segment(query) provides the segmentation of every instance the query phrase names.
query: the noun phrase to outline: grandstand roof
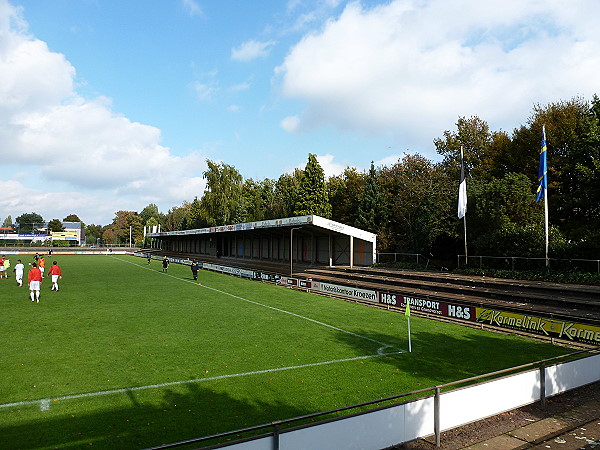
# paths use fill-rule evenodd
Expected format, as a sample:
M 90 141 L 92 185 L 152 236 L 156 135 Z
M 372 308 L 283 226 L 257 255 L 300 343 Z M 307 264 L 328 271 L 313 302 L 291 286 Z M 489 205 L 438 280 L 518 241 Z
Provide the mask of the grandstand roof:
M 149 233 L 148 236 L 153 237 L 160 237 L 181 236 L 214 233 L 220 233 L 251 230 L 266 229 L 288 228 L 301 226 L 314 227 L 353 237 L 371 242 L 376 243 L 376 234 L 334 221 L 315 215 L 302 216 L 251 222 L 196 229 L 165 232 Z

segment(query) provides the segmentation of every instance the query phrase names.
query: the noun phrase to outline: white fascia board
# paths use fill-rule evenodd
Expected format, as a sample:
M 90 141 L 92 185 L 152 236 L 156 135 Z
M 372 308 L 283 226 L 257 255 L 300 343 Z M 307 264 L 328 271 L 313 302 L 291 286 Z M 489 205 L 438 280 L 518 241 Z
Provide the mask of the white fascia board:
M 376 234 L 347 225 L 337 222 L 318 216 L 312 216 L 312 221 L 315 226 L 350 236 L 367 241 L 375 243 L 376 241 Z

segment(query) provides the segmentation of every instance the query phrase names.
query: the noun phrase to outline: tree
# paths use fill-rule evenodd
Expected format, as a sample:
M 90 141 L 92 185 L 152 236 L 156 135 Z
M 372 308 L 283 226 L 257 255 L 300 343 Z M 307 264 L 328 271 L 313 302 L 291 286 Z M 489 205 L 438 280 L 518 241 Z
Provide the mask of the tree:
M 102 233 L 102 238 L 105 243 L 109 245 L 113 245 L 117 243 L 117 237 L 115 232 L 113 228 L 108 228 Z
M 80 218 L 75 214 L 71 214 L 69 215 L 63 219 L 63 222 L 82 222 Z
M 536 106 L 529 122 L 529 133 L 533 135 L 530 140 L 535 142 L 536 157 L 539 152 L 543 124 L 546 128 L 548 163 L 548 176 L 549 218 L 551 223 L 559 225 L 568 239 L 577 240 L 584 239 L 591 231 L 600 228 L 600 196 L 598 189 L 600 178 L 600 123 L 599 118 L 600 103 L 596 96 L 591 104 L 580 98 L 550 104 L 544 107 Z M 528 171 L 533 178 L 537 173 L 538 157 Z
M 10 214 L 4 221 L 2 227 L 7 228 L 13 227 L 12 218 Z
M 380 182 L 383 193 L 382 203 L 388 212 L 388 217 L 378 236 L 381 242 L 380 250 L 428 254 L 433 250 L 439 240 L 448 237 L 456 237 L 455 199 L 454 186 L 442 165 L 433 163 L 419 154 L 406 155 L 391 168 L 382 168 Z
M 43 218 L 39 214 L 31 212 L 23 214 L 15 219 L 19 226 L 19 232 L 22 234 L 28 234 L 33 233 L 35 229 L 43 227 L 45 223 Z
M 64 231 L 64 228 L 62 222 L 58 219 L 54 219 L 48 222 L 48 230 L 54 232 L 59 232 Z
M 115 234 L 116 238 L 116 243 L 130 243 L 129 239 L 131 234 L 132 241 L 131 244 L 133 244 L 133 240 L 140 242 L 143 238 L 143 227 L 140 216 L 137 212 L 129 211 L 116 211 L 111 228 Z
M 275 205 L 275 181 L 266 177 L 260 184 L 261 198 L 261 202 L 264 210 L 263 215 L 264 219 L 274 219 L 279 217 L 275 215 L 274 207 Z
M 385 216 L 385 206 L 382 200 L 382 194 L 378 180 L 378 176 L 372 160 L 369 172 L 365 180 L 364 188 L 362 192 L 358 206 L 357 217 L 355 223 L 357 227 L 376 233 L 378 230 Z
M 166 231 L 172 231 L 183 230 L 186 224 L 186 218 L 190 207 L 190 203 L 184 201 L 181 206 L 176 206 L 170 209 L 166 215 L 165 220 L 165 227 Z
M 532 191 L 530 179 L 524 174 L 509 173 L 499 179 L 486 180 L 474 179 L 469 183 L 468 239 L 473 250 L 478 254 L 497 256 L 507 256 L 516 255 L 538 257 L 544 254 L 545 239 L 544 232 L 543 208 L 535 202 L 535 196 Z M 562 243 L 562 239 L 556 231 L 553 240 L 556 245 Z
M 324 172 L 315 155 L 309 153 L 308 160 L 301 178 L 295 207 L 294 214 L 298 216 L 307 215 L 316 215 L 331 219 L 331 203 L 330 205 L 325 182 L 325 177 Z
M 239 222 L 258 221 L 275 218 L 273 214 L 274 196 L 275 183 L 271 180 L 267 178 L 260 182 L 256 182 L 251 178 L 246 180 L 242 186 L 242 195 L 243 213 L 244 217 L 240 218 Z
M 327 181 L 327 186 L 329 201 L 332 208 L 332 219 L 338 222 L 346 224 L 353 224 L 357 221 L 359 203 L 364 189 L 366 176 L 364 173 L 360 173 L 354 168 L 347 167 L 341 175 L 330 177 Z
M 158 222 L 159 218 L 159 214 L 160 216 L 158 205 L 152 203 L 144 207 L 140 213 L 141 221 L 142 219 L 143 224 L 148 225 L 147 223 L 149 219 L 154 217 Z
M 90 244 L 96 244 L 103 235 L 104 229 L 101 225 L 96 225 L 92 224 L 85 227 L 86 237 L 86 242 Z
M 201 200 L 201 204 L 204 211 L 204 217 L 205 221 L 208 226 L 224 225 L 232 222 L 235 217 L 235 212 L 239 210 L 240 204 L 242 200 L 242 176 L 234 167 L 223 163 L 216 163 L 207 159 L 208 169 L 204 172 L 204 176 L 207 180 L 206 188 L 203 196 Z
M 275 218 L 280 218 L 291 217 L 295 215 L 295 205 L 297 201 L 299 193 L 300 180 L 302 176 L 302 171 L 296 168 L 292 174 L 283 174 L 280 176 L 275 184 L 274 193 L 274 205 L 273 207 Z
M 203 213 L 202 208 L 200 202 L 196 196 L 187 210 L 186 223 L 186 229 L 195 229 L 203 227 Z

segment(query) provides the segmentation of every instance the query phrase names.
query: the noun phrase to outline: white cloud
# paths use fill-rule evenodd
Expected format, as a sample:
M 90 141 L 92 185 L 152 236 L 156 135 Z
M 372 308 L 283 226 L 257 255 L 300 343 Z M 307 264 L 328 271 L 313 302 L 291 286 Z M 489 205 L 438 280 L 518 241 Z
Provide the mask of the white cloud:
M 191 82 L 191 86 L 196 95 L 199 100 L 206 101 L 211 100 L 218 90 L 217 85 L 204 83 L 196 81 L 192 83 Z
M 600 30 L 594 19 L 600 12 L 600 2 L 592 0 L 576 0 L 572 2 L 527 0 L 459 1 L 433 0 L 428 2 L 397 0 L 369 9 L 357 2 L 348 4 L 339 17 L 326 23 L 320 31 L 308 34 L 294 46 L 276 72 L 281 78 L 281 91 L 284 96 L 306 101 L 305 113 L 295 124 L 295 129 L 332 125 L 341 130 L 376 135 L 393 135 L 404 145 L 433 147 L 431 141 L 448 129 L 453 129 L 458 116 L 478 115 L 493 127 L 511 130 L 527 119 L 534 104 L 569 99 L 579 94 L 590 98 L 597 90 L 597 75 L 600 71 Z
M 335 155 L 328 154 L 324 155 L 316 155 L 316 159 L 323 170 L 326 178 L 342 174 L 345 169 L 348 165 L 344 165 L 334 162 Z M 293 173 L 297 169 L 304 170 L 308 161 L 304 160 L 293 168 L 289 168 L 283 172 L 289 174 Z
M 284 130 L 288 132 L 293 133 L 297 132 L 300 124 L 300 118 L 297 116 L 288 116 L 283 119 L 280 123 L 280 125 Z
M 375 168 L 385 166 L 389 167 L 392 166 L 402 159 L 404 155 L 405 154 L 401 155 L 392 154 L 394 155 L 389 155 L 383 158 L 376 161 L 374 161 L 374 164 Z
M 81 97 L 74 88 L 75 69 L 63 55 L 50 51 L 45 43 L 28 34 L 20 10 L 0 0 L 0 143 L 0 183 L 3 187 L 3 195 L 0 201 L 0 220 L 9 215 L 14 218 L 25 212 L 39 212 L 46 218 L 61 218 L 70 213 L 78 214 L 84 221 L 106 224 L 112 220 L 115 211 L 125 209 L 138 211 L 151 202 L 167 209 L 203 192 L 205 182 L 200 175 L 206 166 L 204 158 L 197 152 L 184 157 L 173 155 L 169 148 L 162 146 L 160 130 L 155 127 L 135 122 L 113 111 L 110 100 L 102 97 L 89 100 Z
M 346 166 L 334 162 L 334 156 L 330 154 L 324 155 L 316 155 L 317 160 L 323 169 L 326 177 L 329 177 L 339 175 L 343 172 Z
M 202 16 L 203 14 L 202 8 L 200 7 L 196 1 L 192 0 L 182 0 L 182 5 L 187 14 L 191 17 L 198 16 Z
M 239 47 L 232 49 L 231 58 L 234 60 L 245 62 L 260 58 L 264 58 L 268 56 L 271 48 L 275 45 L 274 41 L 259 42 L 261 41 L 250 40 L 241 44 Z
M 231 87 L 230 90 L 230 91 L 234 92 L 238 92 L 243 91 L 250 89 L 251 85 L 251 83 L 249 82 L 244 82 L 240 83 Z

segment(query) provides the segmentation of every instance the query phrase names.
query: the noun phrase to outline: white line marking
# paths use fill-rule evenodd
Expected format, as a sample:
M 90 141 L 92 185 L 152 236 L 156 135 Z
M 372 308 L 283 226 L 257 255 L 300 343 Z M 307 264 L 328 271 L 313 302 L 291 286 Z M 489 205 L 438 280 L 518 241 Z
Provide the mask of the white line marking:
M 38 404 L 42 411 L 48 411 L 52 402 L 108 395 L 132 392 L 150 389 L 219 380 L 229 378 L 248 376 L 319 366 L 394 355 L 405 353 L 405 351 L 393 346 L 316 320 L 274 307 L 254 301 L 214 288 L 201 284 L 202 287 L 227 295 L 231 297 L 263 307 L 287 314 L 363 339 L 382 345 L 377 349 L 377 354 L 313 363 L 302 365 L 268 369 L 255 371 L 189 380 L 170 382 L 143 386 L 124 388 L 80 394 L 76 394 L 59 397 L 0 404 L 0 409 L 5 408 L 18 407 Z M 175 279 L 181 281 L 197 284 L 195 281 L 179 278 L 164 272 L 157 272 Z M 114 256 L 115 259 L 134 265 L 147 270 L 154 270 Z M 384 352 L 386 348 L 398 350 L 393 352 Z
M 286 314 L 309 321 L 322 326 L 363 339 L 373 342 L 382 346 L 380 349 L 387 348 L 395 349 L 402 353 L 404 351 L 396 347 L 374 339 L 354 333 L 320 321 L 288 311 L 244 298 L 218 289 L 202 284 L 201 287 L 247 302 L 259 306 L 277 311 Z M 164 275 L 168 276 L 181 281 L 197 284 L 196 282 L 171 275 L 165 272 L 158 272 Z M 124 259 L 116 257 L 116 259 L 134 265 L 147 270 L 153 270 L 151 269 Z
M 0 408 L 8 408 L 25 406 L 39 404 L 41 411 L 48 411 L 52 402 L 117 394 L 139 391 L 150 389 L 159 388 L 212 381 L 230 378 L 249 376 L 306 368 L 367 359 L 376 358 L 404 353 L 404 350 L 399 352 L 383 353 L 379 353 L 372 355 L 361 356 L 294 366 L 283 367 L 240 373 L 216 376 L 190 380 L 179 381 L 162 383 L 150 385 L 116 389 L 79 394 L 68 395 L 59 397 L 47 398 L 42 399 L 0 404 Z

